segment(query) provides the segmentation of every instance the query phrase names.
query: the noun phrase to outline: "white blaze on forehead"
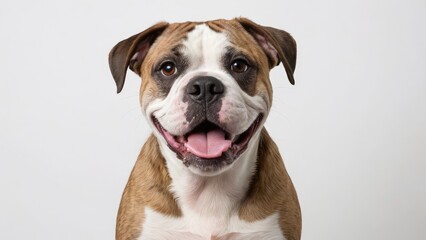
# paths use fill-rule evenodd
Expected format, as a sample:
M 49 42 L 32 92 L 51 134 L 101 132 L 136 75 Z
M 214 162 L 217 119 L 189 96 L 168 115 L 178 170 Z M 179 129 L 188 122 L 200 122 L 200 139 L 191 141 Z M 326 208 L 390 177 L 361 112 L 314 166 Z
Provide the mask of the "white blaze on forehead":
M 214 66 L 215 67 L 221 68 L 221 60 L 225 52 L 227 47 L 231 45 L 225 33 L 216 32 L 204 24 L 200 24 L 195 27 L 192 31 L 188 33 L 186 40 L 184 40 L 183 45 L 184 46 L 183 51 L 186 56 L 190 58 L 191 66 L 193 68 L 200 68 L 207 67 L 211 70 Z

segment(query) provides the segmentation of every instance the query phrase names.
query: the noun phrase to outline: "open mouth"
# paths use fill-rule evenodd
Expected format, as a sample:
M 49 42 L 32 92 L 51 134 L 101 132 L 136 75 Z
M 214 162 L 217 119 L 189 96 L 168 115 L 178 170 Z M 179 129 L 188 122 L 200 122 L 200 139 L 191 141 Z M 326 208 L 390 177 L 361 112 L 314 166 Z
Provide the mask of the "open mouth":
M 193 165 L 199 166 L 200 165 L 215 165 L 219 164 L 224 165 L 221 162 L 231 163 L 246 149 L 249 142 L 253 135 L 256 131 L 263 117 L 261 113 L 250 126 L 247 130 L 237 136 L 233 136 L 215 124 L 206 120 L 184 135 L 180 136 L 174 136 L 167 131 L 153 115 L 152 117 L 153 123 L 166 140 L 170 149 L 176 153 L 186 166 Z

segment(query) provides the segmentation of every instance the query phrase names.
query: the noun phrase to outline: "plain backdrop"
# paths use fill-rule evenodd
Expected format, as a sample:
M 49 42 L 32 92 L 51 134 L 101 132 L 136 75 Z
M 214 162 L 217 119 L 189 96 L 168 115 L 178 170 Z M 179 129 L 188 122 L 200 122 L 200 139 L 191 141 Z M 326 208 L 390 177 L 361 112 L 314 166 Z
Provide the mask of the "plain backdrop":
M 298 59 L 295 76 L 296 86 L 290 86 L 282 66 L 272 69 L 271 76 L 274 88 L 274 104 L 266 126 L 279 146 L 288 170 L 297 189 L 303 213 L 303 239 L 308 240 L 425 240 L 426 207 L 426 2 L 422 0 L 274 1 L 165 1 L 37 0 L 0 2 L 0 239 L 17 240 L 25 239 L 48 240 L 58 239 L 85 240 L 114 239 L 115 218 L 122 192 L 143 142 L 151 132 L 141 115 L 138 103 L 139 78 L 130 71 L 122 93 L 118 95 L 107 64 L 108 51 L 119 41 L 141 31 L 159 21 L 207 20 L 220 18 L 247 17 L 263 25 L 284 29 L 291 33 L 298 43 Z

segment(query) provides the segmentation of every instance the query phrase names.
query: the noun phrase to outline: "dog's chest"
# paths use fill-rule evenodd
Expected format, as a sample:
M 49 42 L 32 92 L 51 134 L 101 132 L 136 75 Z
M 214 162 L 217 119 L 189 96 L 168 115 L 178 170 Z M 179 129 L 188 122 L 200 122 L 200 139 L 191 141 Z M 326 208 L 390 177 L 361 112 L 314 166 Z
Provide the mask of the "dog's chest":
M 145 210 L 145 219 L 142 228 L 143 230 L 139 240 L 157 239 L 166 240 L 238 240 L 242 239 L 247 240 L 253 239 L 260 240 L 283 240 L 284 238 L 278 223 L 278 214 L 274 214 L 264 219 L 250 223 L 239 219 L 238 215 L 234 215 L 225 218 L 219 219 L 215 217 L 200 217 L 189 214 L 179 218 L 166 216 L 147 207 Z
M 279 223 L 279 217 L 278 213 L 273 214 L 263 219 L 252 222 L 247 222 L 239 218 L 238 212 L 239 206 L 241 200 L 248 190 L 254 168 L 255 158 L 257 150 L 257 141 L 254 141 L 242 156 L 240 160 L 235 163 L 231 169 L 219 176 L 207 178 L 188 173 L 184 167 L 178 164 L 178 160 L 173 157 L 174 155 L 166 148 L 162 148 L 162 153 L 166 160 L 170 175 L 173 181 L 170 187 L 181 209 L 182 213 L 182 217 L 175 217 L 167 216 L 153 210 L 147 206 L 144 211 L 145 216 L 140 240 L 151 239 L 172 240 L 238 240 L 242 239 L 247 240 L 251 239 L 262 240 L 280 240 L 284 239 Z

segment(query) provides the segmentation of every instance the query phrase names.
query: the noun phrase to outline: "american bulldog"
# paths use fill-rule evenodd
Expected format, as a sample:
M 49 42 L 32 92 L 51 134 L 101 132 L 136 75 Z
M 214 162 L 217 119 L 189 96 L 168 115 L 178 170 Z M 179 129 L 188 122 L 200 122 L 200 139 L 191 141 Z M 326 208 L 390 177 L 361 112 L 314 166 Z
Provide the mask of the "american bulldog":
M 123 87 L 128 67 L 141 77 L 140 100 L 142 111 L 153 131 L 141 151 L 123 194 L 117 218 L 116 240 L 151 239 L 189 240 L 208 239 L 261 239 L 270 240 L 277 239 L 298 240 L 301 236 L 301 215 L 297 195 L 277 147 L 263 126 L 272 105 L 272 88 L 268 72 L 275 66 L 282 62 L 290 83 L 294 84 L 293 74 L 296 61 L 296 42 L 286 31 L 259 25 L 245 18 L 237 18 L 230 20 L 218 20 L 203 22 L 168 23 L 162 22 L 118 43 L 109 53 L 109 65 L 119 93 Z

